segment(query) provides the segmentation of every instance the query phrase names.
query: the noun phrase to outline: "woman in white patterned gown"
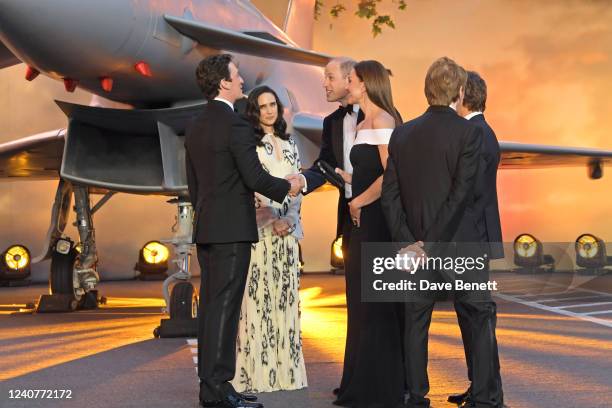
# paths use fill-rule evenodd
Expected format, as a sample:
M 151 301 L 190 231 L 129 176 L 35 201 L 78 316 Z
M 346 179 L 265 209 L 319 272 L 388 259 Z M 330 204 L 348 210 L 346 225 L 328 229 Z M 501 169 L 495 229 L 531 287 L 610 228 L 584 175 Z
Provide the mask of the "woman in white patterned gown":
M 306 373 L 302 349 L 299 306 L 299 287 L 300 259 L 298 242 L 303 236 L 300 214 L 301 196 L 293 197 L 288 195 L 283 203 L 279 204 L 259 194 L 255 194 L 255 202 L 259 235 L 259 243 L 253 244 L 246 287 L 241 310 L 238 334 L 236 375 L 232 382 L 237 392 L 263 392 L 300 389 L 307 386 Z M 296 144 L 286 132 L 286 123 L 282 116 L 283 107 L 275 92 L 269 87 L 262 86 L 252 90 L 247 101 L 246 117 L 255 129 L 255 133 L 259 140 L 257 152 L 264 169 L 274 176 L 282 177 L 300 172 L 300 163 Z

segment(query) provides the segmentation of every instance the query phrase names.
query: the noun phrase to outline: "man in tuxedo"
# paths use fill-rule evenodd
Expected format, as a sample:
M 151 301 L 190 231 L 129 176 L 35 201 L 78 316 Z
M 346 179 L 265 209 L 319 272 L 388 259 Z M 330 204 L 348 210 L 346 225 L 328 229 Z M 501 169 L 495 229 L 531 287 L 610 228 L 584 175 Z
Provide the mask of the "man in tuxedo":
M 253 396 L 236 393 L 229 381 L 235 376 L 235 353 L 239 316 L 251 253 L 251 243 L 258 241 L 253 190 L 281 203 L 288 193 L 299 194 L 299 183 L 273 177 L 263 169 L 256 152 L 256 140 L 251 127 L 234 112 L 233 102 L 242 96 L 243 81 L 230 54 L 209 56 L 201 61 L 196 72 L 197 81 L 208 103 L 187 130 L 185 143 L 186 153 L 186 169 L 190 199 L 194 208 L 194 240 L 201 269 L 200 304 L 198 319 L 198 374 L 200 378 L 200 404 L 204 407 L 257 408 L 264 406 L 260 403 L 246 401 L 257 399 Z
M 424 114 L 395 129 L 389 144 L 389 157 L 383 181 L 382 204 L 394 241 L 411 242 L 411 247 L 419 247 L 429 256 L 437 256 L 440 248 L 448 247 L 448 243 L 482 243 L 482 234 L 476 226 L 475 200 L 483 139 L 483 130 L 457 115 L 456 108 L 462 104 L 467 76 L 465 70 L 449 58 L 444 57 L 435 61 L 428 70 L 425 81 L 425 93 L 430 106 Z M 496 347 L 493 325 L 494 311 L 490 302 L 481 301 L 491 295 L 487 293 L 456 292 L 455 300 L 466 305 L 462 310 L 471 322 L 471 349 L 473 385 L 471 399 L 463 405 L 469 407 L 498 407 L 502 404 L 494 399 L 496 383 L 493 363 Z M 428 331 L 435 300 L 425 294 L 407 301 L 404 339 L 409 397 L 408 407 L 429 407 L 427 367 Z
M 483 234 L 483 240 L 488 246 L 487 254 L 489 259 L 500 259 L 504 257 L 503 243 L 498 205 L 496 182 L 497 171 L 500 160 L 500 150 L 498 141 L 494 132 L 486 121 L 483 113 L 486 109 L 487 89 L 486 83 L 477 72 L 468 71 L 467 81 L 463 103 L 457 108 L 458 114 L 481 128 L 483 132 L 482 154 L 480 165 L 481 170 L 478 180 L 475 201 L 476 212 L 480 215 L 477 220 L 477 226 Z M 464 310 L 465 304 L 461 302 L 454 302 L 464 346 L 469 381 L 472 382 L 472 366 L 470 349 L 471 339 L 471 328 L 468 313 Z M 448 401 L 459 405 L 470 400 L 471 386 L 463 393 L 448 396 Z M 495 370 L 499 384 L 498 391 L 502 393 L 499 359 L 495 345 Z M 496 327 L 496 303 L 491 300 L 491 306 L 494 311 L 492 324 L 493 332 Z M 503 395 L 497 395 L 496 400 L 503 401 Z
M 358 106 L 347 105 L 348 91 L 348 77 L 356 62 L 348 58 L 335 58 L 329 62 L 325 68 L 323 85 L 325 90 L 327 102 L 340 103 L 339 108 L 324 118 L 320 152 L 317 160 L 325 161 L 333 168 L 339 168 L 352 174 L 352 168 L 349 156 L 355 137 L 356 127 L 359 121 L 363 119 L 363 115 Z M 344 191 L 340 191 L 338 203 L 337 231 L 336 236 L 343 235 L 343 248 L 348 248 L 347 242 L 350 238 L 350 222 L 348 206 L 348 202 L 352 196 L 350 185 L 345 185 Z M 325 176 L 316 164 L 305 170 L 301 174 L 293 176 L 301 182 L 302 192 L 305 196 L 320 187 L 326 182 Z
M 348 78 L 356 62 L 348 58 L 335 58 L 329 62 L 325 68 L 323 86 L 325 90 L 327 102 L 341 103 L 337 110 L 324 118 L 323 125 L 321 148 L 318 160 L 325 161 L 333 168 L 338 168 L 352 174 L 352 166 L 350 160 L 350 152 L 354 142 L 357 124 L 363 119 L 363 115 L 358 106 L 348 105 Z M 351 184 L 345 184 L 344 189 L 340 191 L 337 209 L 337 225 L 336 236 L 343 235 L 342 246 L 344 263 L 346 264 L 350 239 L 351 223 L 348 203 L 352 197 Z M 313 166 L 295 177 L 301 184 L 305 195 L 315 190 L 324 184 L 326 180 L 324 175 L 315 162 Z M 351 330 L 353 326 L 351 322 L 355 317 L 352 312 L 356 309 L 351 304 L 360 301 L 360 292 L 352 290 L 358 284 L 353 277 L 345 273 L 347 306 L 347 331 Z M 351 345 L 346 342 L 344 363 L 343 381 L 346 381 L 346 376 L 352 373 Z M 334 395 L 338 395 L 340 388 L 333 389 Z

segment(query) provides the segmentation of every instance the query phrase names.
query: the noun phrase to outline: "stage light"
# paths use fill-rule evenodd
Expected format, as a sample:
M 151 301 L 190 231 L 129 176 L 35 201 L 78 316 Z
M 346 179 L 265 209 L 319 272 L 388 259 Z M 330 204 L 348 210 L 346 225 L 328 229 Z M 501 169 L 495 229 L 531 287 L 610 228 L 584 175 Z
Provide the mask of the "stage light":
M 339 259 L 343 259 L 342 244 L 343 239 L 341 235 L 334 241 L 333 246 L 334 256 Z
M 29 279 L 31 272 L 30 268 L 31 258 L 29 250 L 24 245 L 13 245 L 7 249 L 1 254 L 0 271 L 0 283 L 12 286 L 21 285 L 30 283 Z
M 600 244 L 599 244 L 601 240 L 590 234 L 583 234 L 577 238 L 576 243 L 576 248 L 577 254 L 580 259 L 591 259 L 595 258 L 599 254 L 601 254 Z
M 516 239 L 514 243 L 514 247 L 516 252 L 519 257 L 524 258 L 530 258 L 536 255 L 538 244 L 536 238 L 529 234 L 520 234 Z
M 580 267 L 585 268 L 586 271 L 595 273 L 602 272 L 609 272 L 602 270 L 607 266 L 612 265 L 612 257 L 607 256 L 605 242 L 601 239 L 591 234 L 582 234 L 577 238 L 575 243 L 576 259 L 576 264 Z
M 554 265 L 555 261 L 552 256 L 543 254 L 543 244 L 531 234 L 521 234 L 514 240 L 514 262 L 520 269 L 516 271 L 523 272 L 528 272 L 532 273 L 545 271 L 544 270 L 545 265 L 548 271 L 554 270 Z
M 303 258 L 303 254 L 302 250 L 301 245 L 302 244 L 298 243 L 298 252 L 299 258 L 298 260 L 299 264 L 298 264 L 300 276 L 304 271 L 304 268 L 305 264 Z
M 344 269 L 344 259 L 342 250 L 342 246 L 343 238 L 340 234 L 333 242 L 331 246 L 331 255 L 330 262 L 331 266 L 335 269 Z
M 6 265 L 11 269 L 16 271 L 21 270 L 28 266 L 30 262 L 30 256 L 29 252 L 25 247 L 18 245 L 9 248 L 6 252 L 4 258 Z
M 168 248 L 159 242 L 155 241 L 151 241 L 144 246 L 142 250 L 144 259 L 146 263 L 153 264 L 159 264 L 168 260 L 169 254 Z
M 169 251 L 167 247 L 158 241 L 151 241 L 146 243 L 140 251 L 139 256 L 139 260 L 136 264 L 135 269 L 140 272 L 140 278 L 145 280 L 149 279 L 154 280 L 161 279 L 165 279 L 168 268 Z

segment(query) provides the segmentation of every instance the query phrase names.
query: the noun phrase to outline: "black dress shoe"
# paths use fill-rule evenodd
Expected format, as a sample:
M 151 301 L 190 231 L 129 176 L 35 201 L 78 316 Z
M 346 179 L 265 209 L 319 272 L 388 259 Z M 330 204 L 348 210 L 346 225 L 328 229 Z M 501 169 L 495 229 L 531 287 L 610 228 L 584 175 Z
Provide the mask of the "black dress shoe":
M 219 400 L 200 400 L 199 403 L 201 407 L 218 407 L 222 402 Z
M 219 408 L 264 408 L 263 404 L 256 402 L 252 402 L 246 401 L 233 395 L 227 395 L 223 400 L 219 401 L 214 401 L 200 400 L 200 406 L 208 408 L 212 407 Z
M 238 396 L 242 399 L 246 401 L 257 401 L 258 397 L 256 395 L 247 393 L 238 393 Z
M 463 404 L 464 402 L 468 401 L 470 394 L 471 390 L 471 386 L 463 393 L 459 394 L 455 394 L 449 395 L 448 399 L 446 400 L 450 403 L 453 403 L 459 405 Z
M 431 408 L 431 405 L 427 402 L 415 404 L 415 403 L 408 400 L 405 404 L 404 406 L 407 408 Z
M 459 405 L 459 408 L 475 408 L 476 406 L 474 403 L 469 400 L 468 400 L 463 403 Z M 505 404 L 500 405 L 496 406 L 496 408 L 510 408 Z

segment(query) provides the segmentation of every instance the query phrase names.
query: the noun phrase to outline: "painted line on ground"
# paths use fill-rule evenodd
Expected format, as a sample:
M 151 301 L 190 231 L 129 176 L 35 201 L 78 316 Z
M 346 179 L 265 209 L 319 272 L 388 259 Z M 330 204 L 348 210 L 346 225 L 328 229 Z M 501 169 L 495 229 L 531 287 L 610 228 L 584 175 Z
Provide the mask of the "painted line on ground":
M 588 296 L 584 296 L 572 297 L 561 298 L 545 299 L 537 301 L 540 303 L 549 302 L 554 302 L 569 301 L 578 300 L 591 299 L 600 297 L 604 297 L 601 295 L 592 295 Z
M 605 310 L 603 311 L 597 311 L 584 313 L 584 315 L 590 316 L 591 315 L 608 314 L 612 314 L 612 310 Z
M 595 306 L 599 306 L 603 305 L 612 304 L 612 302 L 598 302 L 594 303 L 590 303 L 574 305 L 559 306 L 555 308 L 561 309 L 572 308 L 590 307 Z
M 577 313 L 567 310 L 549 306 L 538 303 L 534 301 L 530 301 L 518 298 L 513 296 L 497 293 L 495 296 L 505 300 L 510 301 L 528 306 L 553 313 L 567 316 L 572 317 L 607 327 L 612 328 L 612 321 L 589 316 L 583 313 Z

